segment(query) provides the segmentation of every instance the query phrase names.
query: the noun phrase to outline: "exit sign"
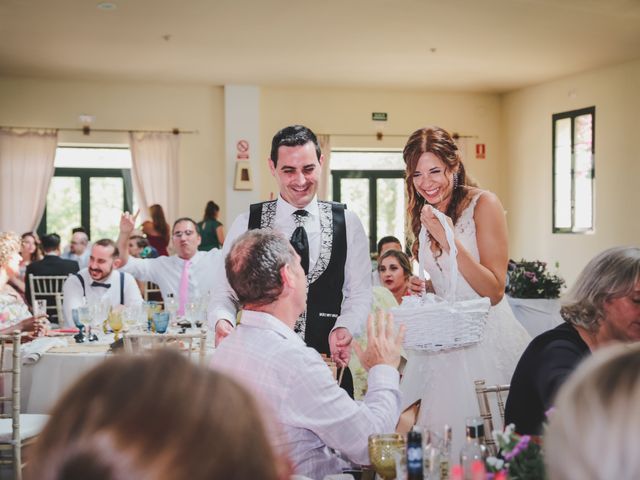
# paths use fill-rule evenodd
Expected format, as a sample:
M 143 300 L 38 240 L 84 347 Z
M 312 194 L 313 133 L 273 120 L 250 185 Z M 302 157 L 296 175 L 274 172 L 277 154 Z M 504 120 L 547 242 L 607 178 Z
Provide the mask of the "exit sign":
M 388 116 L 386 112 L 372 112 L 372 120 L 375 121 L 384 121 L 386 122 L 388 118 Z

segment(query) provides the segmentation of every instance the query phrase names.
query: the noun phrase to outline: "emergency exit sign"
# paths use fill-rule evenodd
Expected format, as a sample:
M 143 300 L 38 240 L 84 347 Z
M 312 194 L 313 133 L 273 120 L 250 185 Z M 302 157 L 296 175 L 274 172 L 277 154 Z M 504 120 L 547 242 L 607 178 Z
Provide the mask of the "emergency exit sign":
M 372 112 L 372 121 L 382 121 L 386 122 L 388 118 L 388 116 L 386 112 Z

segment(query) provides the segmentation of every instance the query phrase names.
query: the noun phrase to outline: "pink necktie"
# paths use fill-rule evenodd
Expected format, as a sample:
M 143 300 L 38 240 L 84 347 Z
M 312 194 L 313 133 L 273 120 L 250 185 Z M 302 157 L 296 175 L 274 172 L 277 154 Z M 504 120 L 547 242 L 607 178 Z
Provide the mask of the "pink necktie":
M 185 306 L 188 300 L 189 273 L 188 272 L 191 262 L 190 260 L 186 260 L 184 263 L 180 282 L 179 291 L 179 304 L 177 314 L 182 316 L 185 312 Z

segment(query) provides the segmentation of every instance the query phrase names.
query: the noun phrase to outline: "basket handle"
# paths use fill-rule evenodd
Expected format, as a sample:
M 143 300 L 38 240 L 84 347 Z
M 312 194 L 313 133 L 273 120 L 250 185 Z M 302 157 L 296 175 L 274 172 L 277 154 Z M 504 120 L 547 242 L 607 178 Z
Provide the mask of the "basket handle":
M 454 302 L 456 293 L 458 272 L 457 257 L 457 247 L 454 240 L 454 233 L 446 219 L 446 215 L 433 207 L 431 207 L 433 213 L 440 222 L 444 229 L 447 241 L 450 247 L 449 255 L 450 259 L 449 286 L 444 297 L 451 302 Z M 419 279 L 425 280 L 424 269 L 424 260 L 429 252 L 427 252 L 427 228 L 422 224 L 419 236 L 419 240 L 420 244 L 418 257 L 419 263 Z

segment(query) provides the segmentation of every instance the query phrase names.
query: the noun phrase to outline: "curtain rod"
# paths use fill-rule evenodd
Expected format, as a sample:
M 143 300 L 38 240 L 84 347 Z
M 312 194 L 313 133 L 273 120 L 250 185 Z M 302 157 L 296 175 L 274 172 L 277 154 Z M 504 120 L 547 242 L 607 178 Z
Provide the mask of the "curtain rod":
M 325 134 L 318 134 L 323 135 L 335 137 L 365 137 L 376 136 L 377 140 L 381 140 L 385 137 L 395 137 L 408 138 L 411 134 L 387 134 L 383 132 L 377 132 L 373 134 L 353 134 L 347 133 Z M 452 139 L 457 140 L 463 138 L 478 138 L 478 135 L 463 135 L 453 131 L 452 135 Z
M 30 130 L 45 130 L 68 131 L 74 131 L 81 132 L 85 135 L 90 135 L 91 132 L 123 133 L 172 133 L 176 135 L 181 134 L 199 134 L 199 130 L 181 130 L 177 128 L 174 128 L 170 130 L 147 130 L 125 129 L 116 129 L 92 128 L 88 126 L 72 128 L 33 127 L 17 126 L 4 126 L 0 125 L 0 128 L 25 129 Z

